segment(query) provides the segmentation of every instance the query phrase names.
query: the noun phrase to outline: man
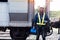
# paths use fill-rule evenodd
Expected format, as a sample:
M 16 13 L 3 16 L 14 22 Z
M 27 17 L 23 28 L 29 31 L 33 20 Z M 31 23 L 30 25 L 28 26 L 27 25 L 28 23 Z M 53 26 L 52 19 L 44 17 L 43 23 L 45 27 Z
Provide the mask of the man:
M 46 26 L 50 21 L 48 17 L 47 13 L 45 13 L 45 11 L 43 7 L 38 7 L 38 13 L 36 14 L 34 19 L 33 22 L 36 27 L 37 31 L 36 34 L 37 32 L 37 39 L 35 40 L 39 40 L 39 35 L 42 35 L 43 40 L 45 40 L 45 37 L 48 30 L 47 31 L 48 27 Z M 44 33 L 43 34 L 43 32 L 44 32 Z

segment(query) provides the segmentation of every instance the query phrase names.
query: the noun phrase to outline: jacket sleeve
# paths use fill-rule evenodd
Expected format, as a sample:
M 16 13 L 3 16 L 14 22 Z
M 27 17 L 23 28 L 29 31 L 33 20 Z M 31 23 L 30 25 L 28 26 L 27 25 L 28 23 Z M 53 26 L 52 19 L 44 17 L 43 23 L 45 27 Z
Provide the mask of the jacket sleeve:
M 50 22 L 48 15 L 46 13 L 45 20 L 48 22 Z
M 36 24 L 38 19 L 38 14 L 36 14 L 33 20 L 33 24 Z
M 46 24 L 48 26 L 52 26 L 50 24 L 50 20 L 47 14 L 46 13 L 45 20 L 47 21 Z

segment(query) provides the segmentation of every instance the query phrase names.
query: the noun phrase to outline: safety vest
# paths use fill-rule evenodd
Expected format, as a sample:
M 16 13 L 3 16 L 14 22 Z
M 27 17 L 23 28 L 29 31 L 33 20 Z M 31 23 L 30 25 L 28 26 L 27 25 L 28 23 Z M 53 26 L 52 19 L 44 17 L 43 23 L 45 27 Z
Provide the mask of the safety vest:
M 38 12 L 38 18 L 39 22 L 38 20 L 37 25 L 45 25 L 44 21 L 45 15 L 45 13 L 44 13 L 42 18 L 42 22 L 41 23 L 40 14 Z

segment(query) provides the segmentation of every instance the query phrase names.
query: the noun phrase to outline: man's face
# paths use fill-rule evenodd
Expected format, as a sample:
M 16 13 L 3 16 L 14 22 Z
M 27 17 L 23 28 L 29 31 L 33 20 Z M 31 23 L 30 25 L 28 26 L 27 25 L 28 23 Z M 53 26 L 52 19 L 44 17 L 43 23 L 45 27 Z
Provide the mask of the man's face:
M 40 7 L 39 12 L 42 13 L 44 12 L 44 8 L 42 7 Z

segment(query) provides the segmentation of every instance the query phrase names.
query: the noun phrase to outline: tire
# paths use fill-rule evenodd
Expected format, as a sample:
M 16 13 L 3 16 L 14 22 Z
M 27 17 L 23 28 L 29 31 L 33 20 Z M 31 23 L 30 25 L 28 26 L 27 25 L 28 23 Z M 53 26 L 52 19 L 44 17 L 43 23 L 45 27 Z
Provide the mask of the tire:
M 11 29 L 10 32 L 10 37 L 13 39 L 11 40 L 15 40 L 13 31 Z
M 12 39 L 13 40 L 20 40 L 18 39 L 22 40 L 26 40 L 27 36 L 28 38 L 29 32 L 25 29 L 27 28 L 14 28 L 10 29 L 10 35 Z

